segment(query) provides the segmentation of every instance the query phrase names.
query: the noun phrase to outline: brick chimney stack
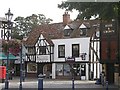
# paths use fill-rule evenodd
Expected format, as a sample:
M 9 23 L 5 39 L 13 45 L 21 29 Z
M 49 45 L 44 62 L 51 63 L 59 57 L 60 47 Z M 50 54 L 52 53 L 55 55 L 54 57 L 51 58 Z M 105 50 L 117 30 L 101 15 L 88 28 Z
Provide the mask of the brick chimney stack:
M 65 12 L 63 15 L 63 24 L 66 25 L 69 23 L 70 23 L 71 19 L 70 21 L 70 14 L 67 13 L 69 12 Z

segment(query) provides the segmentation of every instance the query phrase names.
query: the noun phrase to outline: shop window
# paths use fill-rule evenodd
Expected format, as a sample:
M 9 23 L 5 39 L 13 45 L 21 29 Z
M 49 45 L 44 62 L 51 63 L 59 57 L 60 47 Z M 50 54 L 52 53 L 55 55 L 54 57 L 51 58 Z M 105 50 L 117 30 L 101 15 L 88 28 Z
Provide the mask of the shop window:
M 65 56 L 65 45 L 59 45 L 58 48 L 58 58 L 64 58 Z
M 63 76 L 63 64 L 57 64 L 56 68 L 56 72 L 57 76 Z
M 64 64 L 64 73 L 63 71 L 64 75 L 65 76 L 69 76 L 71 74 L 70 70 L 70 66 L 68 64 Z
M 27 72 L 30 73 L 37 73 L 37 64 L 35 63 L 28 63 L 27 66 Z
M 56 75 L 59 76 L 70 76 L 71 75 L 70 66 L 67 64 L 57 64 L 56 67 Z
M 79 57 L 79 44 L 73 44 L 72 47 L 72 57 Z

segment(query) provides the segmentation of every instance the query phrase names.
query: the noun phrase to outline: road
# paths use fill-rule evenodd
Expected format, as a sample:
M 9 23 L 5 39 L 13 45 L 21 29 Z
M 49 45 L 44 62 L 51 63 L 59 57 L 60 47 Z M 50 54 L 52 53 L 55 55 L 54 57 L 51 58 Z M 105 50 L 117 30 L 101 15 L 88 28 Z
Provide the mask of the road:
M 72 90 L 72 81 L 70 80 L 43 80 L 43 87 L 44 89 L 42 90 Z M 105 85 L 104 87 L 100 85 L 96 85 L 95 82 L 96 81 L 85 81 L 75 80 L 74 84 L 74 88 L 76 88 L 73 90 L 107 90 L 106 87 Z M 38 81 L 36 80 L 28 80 L 24 82 L 22 82 L 22 84 L 23 90 L 38 90 Z M 20 90 L 18 89 L 20 84 L 19 81 L 13 81 L 15 80 L 11 81 L 13 80 L 9 81 L 9 88 L 12 88 L 8 90 Z M 108 86 L 109 90 L 119 90 L 113 86 Z M 4 88 L 5 84 L 4 83 L 0 83 L 0 88 Z

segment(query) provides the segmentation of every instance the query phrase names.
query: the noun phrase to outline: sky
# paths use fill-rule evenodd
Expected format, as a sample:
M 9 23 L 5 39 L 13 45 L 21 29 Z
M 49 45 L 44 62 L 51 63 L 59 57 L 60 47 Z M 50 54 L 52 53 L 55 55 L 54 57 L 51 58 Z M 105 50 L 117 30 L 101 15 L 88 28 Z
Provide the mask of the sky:
M 63 10 L 64 9 L 60 9 L 57 7 L 59 6 L 57 5 L 62 3 L 62 1 L 67 1 L 65 0 L 1 0 L 0 5 L 0 17 L 5 17 L 5 13 L 7 13 L 9 8 L 10 8 L 11 12 L 14 14 L 13 19 L 13 21 L 16 17 L 20 16 L 24 17 L 29 16 L 33 14 L 43 14 L 47 17 L 45 18 L 49 18 L 53 19 L 53 22 L 51 23 L 55 23 L 62 22 L 62 17 L 65 11 L 65 9 Z M 70 15 L 70 17 L 73 21 L 77 16 L 78 12 L 74 10 L 73 12 L 68 12 Z

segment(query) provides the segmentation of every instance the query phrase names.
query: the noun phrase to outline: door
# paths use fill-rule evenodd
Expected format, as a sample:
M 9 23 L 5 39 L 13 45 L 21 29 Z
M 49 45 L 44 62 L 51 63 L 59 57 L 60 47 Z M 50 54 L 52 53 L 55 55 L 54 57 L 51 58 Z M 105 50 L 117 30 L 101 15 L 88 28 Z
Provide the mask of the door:
M 17 64 L 15 70 L 15 74 L 16 76 L 20 76 L 20 66 L 21 65 Z
M 106 64 L 106 80 L 107 80 L 109 84 L 113 84 L 114 82 L 114 64 L 112 64 L 108 63 L 110 64 Z
M 80 68 L 80 72 L 81 80 L 85 80 L 86 76 L 86 65 L 84 64 L 79 65 L 82 66 Z

